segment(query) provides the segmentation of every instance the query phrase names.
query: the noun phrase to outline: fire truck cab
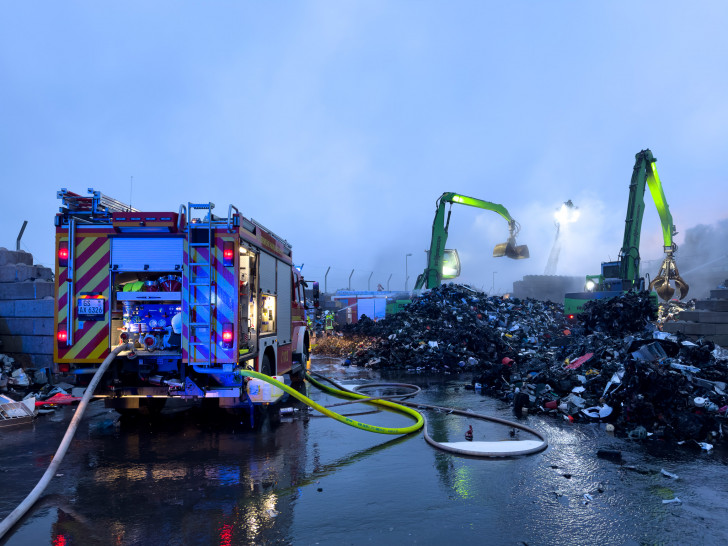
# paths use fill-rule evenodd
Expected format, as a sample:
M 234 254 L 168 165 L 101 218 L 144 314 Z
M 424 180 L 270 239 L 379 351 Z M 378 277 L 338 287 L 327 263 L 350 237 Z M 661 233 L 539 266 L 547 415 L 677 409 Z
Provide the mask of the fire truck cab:
M 242 377 L 235 370 L 247 367 L 289 383 L 302 380 L 310 348 L 305 315 L 304 280 L 292 262 L 291 244 L 257 222 L 244 216 L 231 204 L 225 217 L 215 216 L 213 203 L 181 205 L 178 212 L 141 212 L 89 188 L 87 197 L 63 189 L 57 194 L 63 205 L 56 216 L 55 339 L 54 360 L 57 372 L 74 374 L 79 384 L 87 383 L 102 361 L 121 343 L 132 342 L 134 350 L 119 352 L 94 392 L 119 412 L 160 409 L 168 398 L 213 399 L 223 408 L 248 408 L 277 401 L 284 392 L 264 382 Z

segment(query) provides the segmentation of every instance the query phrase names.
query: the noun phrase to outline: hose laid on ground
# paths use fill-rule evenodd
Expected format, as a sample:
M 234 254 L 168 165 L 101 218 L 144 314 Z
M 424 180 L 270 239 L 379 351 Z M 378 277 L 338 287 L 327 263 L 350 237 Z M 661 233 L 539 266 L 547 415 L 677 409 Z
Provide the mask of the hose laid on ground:
M 131 344 L 124 344 L 114 348 L 99 367 L 85 391 L 66 432 L 49 466 L 35 487 L 19 506 L 14 509 L 0 524 L 0 540 L 35 503 L 43 492 L 52 478 L 55 474 L 65 455 L 82 417 L 103 374 L 117 355 L 123 350 L 132 348 Z
M 363 395 L 346 391 L 341 391 L 342 395 L 362 399 L 367 399 L 367 403 L 371 403 L 386 407 L 407 415 L 415 419 L 416 423 L 408 427 L 397 428 L 381 427 L 360 422 L 334 412 L 319 404 L 287 385 L 269 376 L 250 370 L 240 368 L 235 371 L 238 375 L 259 379 L 277 387 L 306 404 L 320 412 L 347 425 L 363 430 L 383 434 L 399 435 L 413 433 L 424 426 L 424 418 L 420 413 L 402 405 L 391 401 L 378 399 L 372 400 Z M 308 375 L 308 379 L 313 380 Z
M 462 410 L 399 400 L 399 404 L 418 409 L 427 409 L 460 415 L 471 418 L 493 422 L 522 430 L 537 437 L 541 442 L 535 445 L 524 442 L 525 448 L 520 450 L 506 451 L 488 451 L 469 449 L 435 441 L 428 433 L 426 417 L 423 431 L 425 440 L 429 445 L 447 452 L 465 456 L 494 458 L 520 456 L 534 454 L 544 450 L 548 447 L 547 441 L 541 433 L 525 425 L 499 418 Z M 351 390 L 320 374 L 312 373 L 334 385 L 337 389 L 324 386 L 307 373 L 307 379 L 318 387 L 334 394 L 345 396 L 357 395 L 364 396 L 356 391 L 363 388 L 382 387 L 403 387 L 415 389 L 418 393 L 420 388 L 414 385 L 394 383 L 372 383 L 359 385 Z M 407 394 L 403 395 L 394 395 L 380 398 L 395 398 L 410 397 L 414 394 Z M 466 444 L 472 446 L 478 446 L 478 441 Z M 373 398 L 366 398 L 367 402 Z

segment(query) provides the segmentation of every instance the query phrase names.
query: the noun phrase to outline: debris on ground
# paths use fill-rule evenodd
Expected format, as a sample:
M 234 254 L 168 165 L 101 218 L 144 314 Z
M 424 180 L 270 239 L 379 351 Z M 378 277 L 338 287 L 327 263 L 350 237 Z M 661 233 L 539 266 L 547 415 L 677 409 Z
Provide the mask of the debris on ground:
M 660 330 L 660 320 L 672 320 L 685 306 L 671 302 L 658 311 L 649 292 L 628 293 L 616 298 L 589 301 L 575 322 L 567 322 L 561 305 L 550 302 L 493 297 L 464 285 L 446 284 L 418 296 L 400 312 L 375 321 L 363 316 L 356 324 L 343 326 L 340 335 L 329 338 L 313 352 L 345 357 L 345 364 L 383 370 L 398 369 L 419 372 L 452 373 L 471 372 L 473 389 L 512 403 L 517 415 L 543 413 L 572 422 L 610 422 L 616 433 L 634 440 L 657 439 L 696 443 L 701 450 L 724 437 L 728 408 L 728 351 L 707 340 L 690 341 L 680 334 L 668 334 Z
M 26 370 L 14 359 L 3 354 L 0 355 L 0 403 L 7 404 L 11 402 L 23 403 L 26 407 L 33 408 L 30 415 L 34 416 L 40 413 L 45 413 L 60 405 L 68 405 L 77 403 L 82 399 L 83 389 L 76 388 L 67 383 L 50 384 L 45 370 L 38 371 Z M 8 410 L 17 406 L 3 405 L 3 409 Z M 42 408 L 40 411 L 34 408 Z
M 6 395 L 0 395 L 0 428 L 31 423 L 35 416 L 34 405 L 34 400 L 24 401 L 16 401 Z

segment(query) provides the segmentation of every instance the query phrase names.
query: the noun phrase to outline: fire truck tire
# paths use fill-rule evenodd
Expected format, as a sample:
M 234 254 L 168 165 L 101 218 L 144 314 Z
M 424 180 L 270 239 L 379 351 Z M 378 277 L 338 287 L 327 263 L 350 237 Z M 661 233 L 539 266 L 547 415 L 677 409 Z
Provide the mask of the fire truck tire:
M 271 361 L 268 353 L 264 353 L 261 364 L 260 373 L 262 373 L 269 376 L 273 375 Z

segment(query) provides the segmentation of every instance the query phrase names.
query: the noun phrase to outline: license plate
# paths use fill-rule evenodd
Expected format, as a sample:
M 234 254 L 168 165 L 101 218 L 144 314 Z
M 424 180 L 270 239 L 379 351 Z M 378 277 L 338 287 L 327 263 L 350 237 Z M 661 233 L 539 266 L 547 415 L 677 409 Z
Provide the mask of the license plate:
M 96 298 L 92 299 L 78 299 L 78 314 L 79 318 L 85 318 L 88 320 L 92 320 L 95 318 L 102 318 L 104 314 L 104 299 L 100 298 Z

